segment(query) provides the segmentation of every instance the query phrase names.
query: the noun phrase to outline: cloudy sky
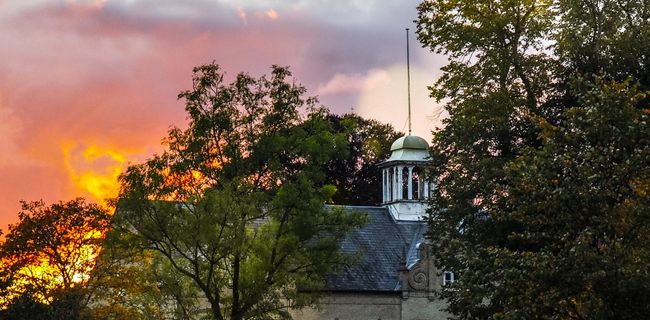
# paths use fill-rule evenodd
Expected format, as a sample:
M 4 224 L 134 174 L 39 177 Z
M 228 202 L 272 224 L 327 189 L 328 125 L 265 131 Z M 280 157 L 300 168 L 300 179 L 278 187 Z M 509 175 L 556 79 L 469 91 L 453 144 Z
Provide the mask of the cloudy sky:
M 191 67 L 215 61 L 230 75 L 244 71 L 256 76 L 267 73 L 272 64 L 290 65 L 296 79 L 335 113 L 355 112 L 363 116 L 391 123 L 399 130 L 405 130 L 406 110 L 405 28 L 414 29 L 418 0 L 249 0 L 0 0 L 0 228 L 6 230 L 6 224 L 16 222 L 21 200 L 59 201 L 81 196 L 96 201 L 115 194 L 115 178 L 128 163 L 139 162 L 160 151 L 160 140 L 171 125 L 184 126 L 185 120 L 182 102 L 176 99 L 178 92 L 190 88 Z M 439 107 L 427 97 L 426 87 L 436 79 L 444 59 L 422 48 L 411 34 L 411 65 L 414 133 L 430 139 L 430 132 L 439 124 Z

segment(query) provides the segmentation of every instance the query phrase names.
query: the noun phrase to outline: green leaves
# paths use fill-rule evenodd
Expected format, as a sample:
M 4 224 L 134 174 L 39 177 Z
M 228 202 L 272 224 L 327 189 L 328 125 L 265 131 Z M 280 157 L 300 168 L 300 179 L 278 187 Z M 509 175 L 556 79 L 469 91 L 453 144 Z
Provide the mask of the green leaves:
M 188 292 L 198 291 L 210 306 L 210 316 L 216 319 L 264 319 L 289 317 L 285 308 L 298 308 L 316 303 L 314 294 L 300 294 L 299 289 L 317 289 L 323 287 L 325 274 L 347 259 L 339 251 L 339 241 L 346 232 L 361 225 L 363 221 L 360 217 L 337 210 L 327 210 L 323 204 L 332 198 L 334 190 L 326 184 L 326 167 L 335 156 L 347 153 L 347 136 L 333 130 L 326 109 L 315 107 L 316 99 L 304 97 L 306 90 L 291 80 L 288 68 L 274 66 L 270 77 L 253 78 L 246 74 L 239 74 L 232 83 L 226 84 L 218 66 L 211 64 L 194 69 L 193 88 L 178 95 L 186 101 L 189 125 L 185 130 L 173 128 L 165 140 L 166 151 L 142 164 L 131 166 L 120 179 L 122 187 L 119 206 L 115 221 L 125 240 L 158 253 L 167 267 L 159 280 L 186 279 L 191 285 L 187 289 L 181 282 L 171 284 Z
M 333 158 L 328 161 L 326 168 L 327 181 L 337 188 L 337 192 L 332 195 L 332 202 L 337 204 L 352 205 L 375 205 L 381 202 L 381 173 L 376 164 L 390 157 L 390 145 L 403 134 L 394 130 L 390 125 L 382 124 L 374 120 L 368 120 L 352 114 L 347 114 L 342 116 L 328 115 L 327 119 L 337 133 L 336 135 L 337 144 L 344 145 L 345 149 L 333 155 Z
M 440 267 L 460 274 L 454 290 L 442 291 L 442 297 L 449 299 L 449 310 L 465 319 L 577 318 L 604 319 L 637 318 L 648 312 L 641 300 L 649 297 L 647 274 L 631 270 L 647 270 L 648 260 L 647 216 L 648 156 L 648 87 L 648 4 L 642 1 L 436 1 L 424 1 L 419 7 L 418 34 L 423 44 L 450 57 L 450 63 L 442 69 L 444 74 L 432 88 L 432 96 L 445 103 L 449 115 L 444 128 L 434 134 L 432 172 L 439 177 L 429 221 L 431 238 Z M 632 285 L 629 278 L 640 281 Z

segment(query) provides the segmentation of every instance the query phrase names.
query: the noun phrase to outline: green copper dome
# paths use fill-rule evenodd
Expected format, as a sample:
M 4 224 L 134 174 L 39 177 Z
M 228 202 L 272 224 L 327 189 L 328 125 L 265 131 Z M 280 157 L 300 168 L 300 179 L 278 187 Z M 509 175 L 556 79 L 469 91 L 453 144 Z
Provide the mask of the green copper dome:
M 392 145 L 390 150 L 393 151 L 401 149 L 409 149 L 424 150 L 428 150 L 429 146 L 425 139 L 418 136 L 412 135 L 406 135 L 396 140 Z

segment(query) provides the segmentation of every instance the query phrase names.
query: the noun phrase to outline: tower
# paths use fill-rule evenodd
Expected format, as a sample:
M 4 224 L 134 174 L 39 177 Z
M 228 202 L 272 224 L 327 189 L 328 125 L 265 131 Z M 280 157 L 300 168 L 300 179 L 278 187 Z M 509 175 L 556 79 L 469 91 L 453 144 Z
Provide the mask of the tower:
M 422 220 L 426 212 L 427 206 L 426 202 L 433 186 L 426 178 L 424 170 L 430 156 L 428 143 L 421 137 L 409 134 L 398 139 L 391 145 L 391 157 L 378 165 L 382 170 L 382 206 L 387 207 L 395 220 Z

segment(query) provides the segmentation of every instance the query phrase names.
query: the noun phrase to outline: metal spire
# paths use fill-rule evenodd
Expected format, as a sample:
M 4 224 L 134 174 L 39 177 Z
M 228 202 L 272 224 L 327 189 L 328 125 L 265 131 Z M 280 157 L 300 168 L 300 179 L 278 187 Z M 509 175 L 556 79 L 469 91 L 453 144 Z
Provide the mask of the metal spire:
M 407 71 L 407 80 L 408 102 L 408 134 L 411 135 L 411 105 L 410 84 L 410 63 L 409 42 L 409 28 L 406 28 L 406 39 Z

